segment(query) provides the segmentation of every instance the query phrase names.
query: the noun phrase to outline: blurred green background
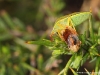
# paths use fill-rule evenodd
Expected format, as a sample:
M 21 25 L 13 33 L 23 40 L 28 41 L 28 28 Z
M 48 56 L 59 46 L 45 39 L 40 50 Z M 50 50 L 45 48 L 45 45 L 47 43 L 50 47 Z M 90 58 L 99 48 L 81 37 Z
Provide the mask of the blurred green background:
M 50 31 L 52 30 L 54 23 L 58 17 L 69 14 L 73 12 L 84 11 L 89 11 L 91 6 L 94 18 L 94 24 L 93 28 L 96 34 L 98 29 L 98 28 L 100 25 L 100 1 L 98 0 L 0 0 L 0 75 L 56 75 L 59 73 L 61 69 L 63 69 L 68 60 L 70 56 L 62 56 L 56 59 L 55 58 L 51 58 L 52 52 L 50 50 L 43 46 L 39 46 L 35 45 L 27 44 L 26 41 L 33 40 L 39 40 L 44 38 L 49 39 Z M 87 27 L 85 22 L 82 27 L 77 27 L 78 32 L 83 33 L 86 29 Z M 87 63 L 83 65 L 92 71 L 91 67 L 93 67 L 93 64 L 89 64 Z M 81 71 L 85 68 L 82 67 L 82 69 L 80 69 Z

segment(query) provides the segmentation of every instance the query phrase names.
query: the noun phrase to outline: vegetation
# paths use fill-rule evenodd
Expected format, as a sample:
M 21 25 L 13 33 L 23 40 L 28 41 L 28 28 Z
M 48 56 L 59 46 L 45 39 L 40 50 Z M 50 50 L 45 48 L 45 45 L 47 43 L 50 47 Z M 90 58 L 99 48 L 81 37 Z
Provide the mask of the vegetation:
M 75 53 L 69 53 L 67 50 L 67 44 L 61 40 L 58 36 L 58 35 L 53 36 L 54 40 L 55 41 L 51 41 L 49 37 L 51 31 L 53 27 L 55 20 L 59 17 L 63 15 L 65 10 L 64 10 L 66 6 L 64 1 L 62 0 L 56 0 L 58 1 L 52 0 L 47 1 L 45 0 L 34 0 L 34 3 L 33 1 L 27 2 L 27 0 L 23 1 L 10 1 L 8 0 L 6 5 L 4 6 L 7 7 L 3 10 L 0 10 L 0 75 L 50 75 L 65 74 L 67 73 L 71 75 L 72 73 L 76 75 L 81 73 L 82 72 L 86 72 L 90 75 L 89 71 L 93 73 L 92 69 L 93 70 L 96 72 L 99 72 L 100 64 L 100 59 L 99 54 L 100 54 L 99 50 L 100 46 L 100 27 L 99 29 L 100 22 L 93 19 L 93 20 L 90 21 L 93 22 L 92 25 L 87 23 L 87 21 L 80 25 L 76 27 L 77 32 L 78 30 L 79 36 L 80 41 L 81 39 L 82 44 L 79 51 Z M 8 7 L 9 4 L 12 4 L 12 7 Z M 2 3 L 0 3 L 0 7 L 4 2 L 5 4 L 5 1 Z M 15 3 L 16 7 L 13 8 L 13 7 Z M 88 63 L 88 59 L 90 62 L 92 63 Z M 11 8 L 12 8 L 12 10 L 8 9 Z M 28 44 L 28 43 L 32 43 L 33 44 Z M 27 43 L 25 42 L 30 41 Z M 45 45 L 46 47 L 42 46 Z M 7 11 L 4 10 L 7 9 Z M 12 17 L 16 16 L 15 17 L 15 18 Z M 70 72 L 71 69 L 72 72 Z M 14 8 L 14 12 L 13 10 Z
M 100 42 L 99 40 L 100 40 L 99 36 L 100 32 L 100 28 L 99 27 L 98 34 L 96 34 L 93 32 L 92 25 L 92 20 L 91 15 L 89 19 L 89 24 L 86 25 L 90 25 L 89 26 L 88 30 L 89 32 L 86 31 L 84 34 L 80 35 L 79 36 L 82 44 L 78 52 L 72 52 L 72 51 L 68 49 L 68 47 L 64 41 L 63 41 L 59 38 L 56 37 L 60 37 L 56 35 L 54 38 L 54 41 L 50 42 L 52 41 L 48 40 L 43 39 L 45 40 L 34 41 L 30 41 L 27 43 L 31 44 L 44 45 L 48 47 L 49 49 L 53 50 L 52 54 L 52 58 L 59 56 L 63 55 L 61 54 L 67 55 L 65 54 L 69 55 L 73 55 L 72 56 L 68 61 L 65 67 L 58 75 L 66 75 L 66 72 L 67 74 L 69 68 L 70 68 L 74 75 L 78 75 L 79 74 L 72 69 L 77 69 L 77 72 L 80 67 L 81 66 L 89 59 L 93 62 L 95 58 L 96 64 L 95 69 L 95 73 L 93 70 L 92 74 L 90 73 L 85 69 L 87 74 L 89 75 L 93 75 L 93 74 L 97 75 L 99 74 L 100 56 L 99 48 L 98 48 L 100 45 L 99 46 Z M 77 17 L 77 18 L 79 17 L 77 16 L 84 18 L 83 14 L 82 17 L 81 14 L 77 13 L 77 15 L 75 14 Z M 61 18 L 62 23 L 63 21 L 64 22 L 63 20 L 62 19 L 64 18 Z M 80 23 L 81 21 L 81 20 L 80 18 L 79 21 Z M 57 24 L 59 24 L 58 21 L 59 21 L 58 19 Z M 84 12 L 82 13 L 86 15 Z M 88 36 L 86 35 L 88 32 Z M 66 18 L 68 17 L 63 17 L 65 18 Z M 54 29 L 57 30 L 57 28 Z M 73 16 L 75 15 L 70 15 Z M 77 23 L 78 25 L 78 20 Z M 66 25 L 67 23 L 66 21 Z M 64 25 L 65 23 L 63 23 Z M 56 25 L 55 27 L 57 27 Z M 74 19 L 73 20 L 74 22 Z

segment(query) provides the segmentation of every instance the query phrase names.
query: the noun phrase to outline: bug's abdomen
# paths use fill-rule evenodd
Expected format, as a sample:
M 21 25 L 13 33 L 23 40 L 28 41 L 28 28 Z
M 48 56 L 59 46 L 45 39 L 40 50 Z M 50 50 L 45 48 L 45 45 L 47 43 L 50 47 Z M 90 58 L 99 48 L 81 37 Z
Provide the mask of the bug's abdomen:
M 64 40 L 67 44 L 69 49 L 73 50 L 75 52 L 78 50 L 81 43 L 78 37 L 76 30 L 75 30 L 72 28 L 66 28 L 65 31 L 64 31 L 62 36 Z

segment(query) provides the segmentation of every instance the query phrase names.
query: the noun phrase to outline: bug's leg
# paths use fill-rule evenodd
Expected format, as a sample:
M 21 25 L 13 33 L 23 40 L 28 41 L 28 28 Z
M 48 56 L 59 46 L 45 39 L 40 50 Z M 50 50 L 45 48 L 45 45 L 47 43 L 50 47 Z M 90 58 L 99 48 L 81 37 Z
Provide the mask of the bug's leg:
M 52 37 L 55 33 L 58 33 L 58 36 L 63 40 L 64 40 L 62 36 L 62 32 L 66 27 L 63 25 L 59 24 L 57 25 L 60 29 L 55 30 L 57 29 L 55 28 L 53 29 L 50 35 L 51 42 L 53 40 Z
M 75 28 L 70 17 L 69 16 L 68 21 L 69 26 L 70 26 L 75 29 Z
M 64 40 L 61 34 L 62 34 L 61 30 L 62 32 L 66 27 L 62 25 L 58 24 L 58 25 L 61 29 L 60 28 L 57 32 L 59 36 L 62 40 Z
M 52 32 L 51 32 L 50 36 L 49 36 L 51 41 L 53 41 L 52 35 L 53 37 L 54 33 Z
M 58 30 L 58 34 L 60 38 L 64 41 L 62 34 L 61 36 L 61 31 L 63 30 Z
M 73 24 L 72 23 L 71 25 L 74 30 L 75 28 Z
M 71 26 L 72 26 L 71 18 L 69 16 L 68 21 L 68 25 Z
M 59 32 L 58 33 L 59 37 L 63 40 L 63 38 Z
M 61 28 L 60 30 L 56 31 L 53 30 L 50 35 L 51 42 L 53 40 L 52 37 L 57 31 L 58 33 L 58 34 L 60 37 L 61 39 L 61 33 L 60 35 L 61 30 L 65 29 L 65 27 L 63 25 L 59 24 L 58 23 L 58 27 Z

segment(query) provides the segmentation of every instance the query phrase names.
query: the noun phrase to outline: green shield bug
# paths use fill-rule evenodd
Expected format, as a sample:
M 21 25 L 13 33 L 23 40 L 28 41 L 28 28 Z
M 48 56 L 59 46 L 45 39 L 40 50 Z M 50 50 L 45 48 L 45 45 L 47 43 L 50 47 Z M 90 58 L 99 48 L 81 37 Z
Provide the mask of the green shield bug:
M 75 26 L 79 25 L 80 24 L 86 20 L 89 19 L 90 15 L 91 17 L 91 12 L 76 12 L 78 13 L 73 13 L 62 17 L 58 19 L 55 23 L 52 31 L 50 36 L 52 37 L 53 35 L 57 33 L 61 39 L 67 43 L 68 44 L 68 48 L 74 52 L 77 52 L 79 49 L 81 42 L 78 37 L 78 35 L 76 31 Z

